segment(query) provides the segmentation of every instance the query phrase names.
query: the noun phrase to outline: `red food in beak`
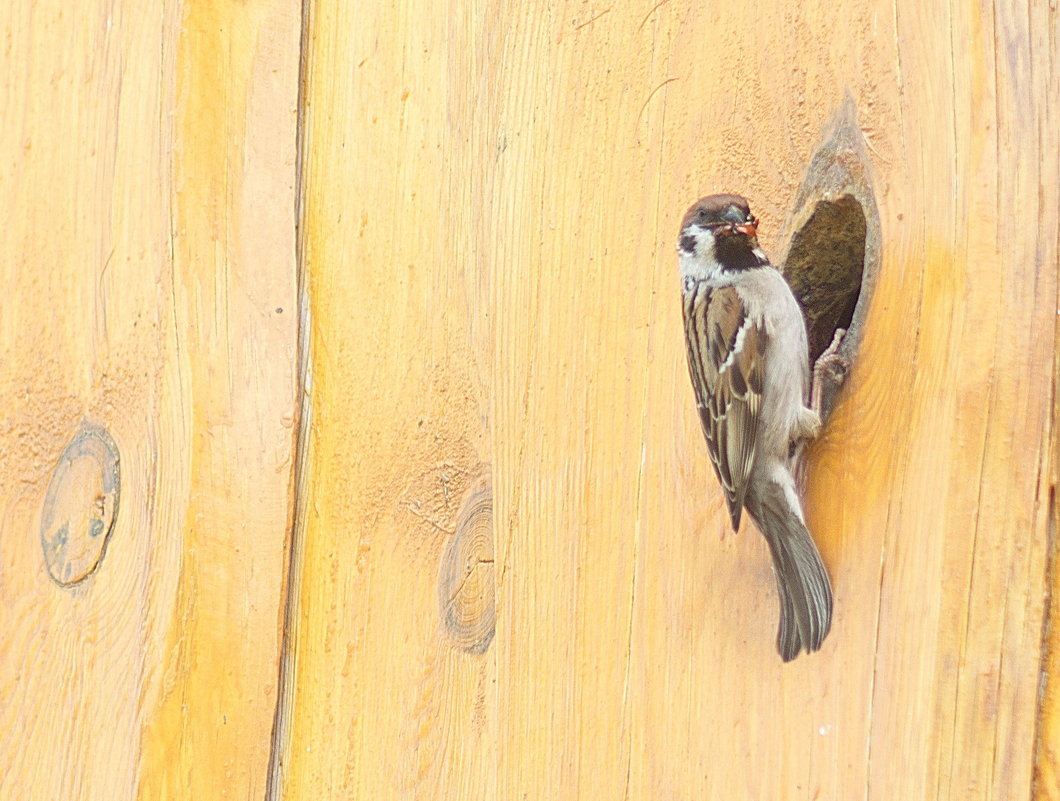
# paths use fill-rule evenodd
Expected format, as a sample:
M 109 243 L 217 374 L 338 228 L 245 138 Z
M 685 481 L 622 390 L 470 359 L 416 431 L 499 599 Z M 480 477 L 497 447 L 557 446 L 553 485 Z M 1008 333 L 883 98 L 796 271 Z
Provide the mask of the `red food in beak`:
M 753 237 L 756 235 L 757 223 L 755 222 L 747 222 L 749 223 L 739 224 L 734 226 L 735 230 L 749 237 Z

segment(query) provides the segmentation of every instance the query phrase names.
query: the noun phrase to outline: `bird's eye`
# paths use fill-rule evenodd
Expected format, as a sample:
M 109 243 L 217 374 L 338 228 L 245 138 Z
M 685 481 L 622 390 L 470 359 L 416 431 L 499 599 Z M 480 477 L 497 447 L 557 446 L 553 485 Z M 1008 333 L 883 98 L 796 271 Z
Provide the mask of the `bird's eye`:
M 699 219 L 704 219 L 707 215 L 706 211 L 703 207 L 697 210 L 697 215 Z

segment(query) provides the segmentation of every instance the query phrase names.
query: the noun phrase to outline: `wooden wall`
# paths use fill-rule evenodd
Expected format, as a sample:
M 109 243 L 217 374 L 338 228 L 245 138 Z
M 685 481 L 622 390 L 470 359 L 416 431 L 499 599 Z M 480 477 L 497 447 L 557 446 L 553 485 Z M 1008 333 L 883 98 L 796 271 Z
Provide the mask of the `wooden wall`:
M 977 799 L 1060 799 L 1060 600 L 1052 596 L 1057 505 L 1060 93 L 1057 10 L 1046 3 L 846 2 L 842 4 L 433 0 L 163 0 L 12 1 L 0 19 L 0 280 L 0 504 L 0 799 Z M 808 517 L 835 582 L 836 622 L 822 652 L 783 666 L 773 650 L 777 603 L 766 547 L 751 526 L 732 536 L 707 458 L 685 369 L 673 240 L 684 208 L 699 195 L 724 188 L 750 197 L 769 252 L 784 253 L 799 185 L 845 102 L 857 116 L 879 219 L 879 269 L 856 366 L 810 462 Z

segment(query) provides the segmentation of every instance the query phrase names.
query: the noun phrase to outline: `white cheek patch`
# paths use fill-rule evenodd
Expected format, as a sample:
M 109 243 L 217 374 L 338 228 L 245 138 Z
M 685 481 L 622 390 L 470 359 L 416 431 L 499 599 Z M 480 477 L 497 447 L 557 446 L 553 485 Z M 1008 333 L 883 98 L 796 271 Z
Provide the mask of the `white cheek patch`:
M 716 278 L 721 272 L 721 266 L 715 261 L 713 236 L 710 232 L 691 226 L 682 233 L 678 242 L 677 247 L 683 277 L 689 277 L 699 280 L 708 280 Z

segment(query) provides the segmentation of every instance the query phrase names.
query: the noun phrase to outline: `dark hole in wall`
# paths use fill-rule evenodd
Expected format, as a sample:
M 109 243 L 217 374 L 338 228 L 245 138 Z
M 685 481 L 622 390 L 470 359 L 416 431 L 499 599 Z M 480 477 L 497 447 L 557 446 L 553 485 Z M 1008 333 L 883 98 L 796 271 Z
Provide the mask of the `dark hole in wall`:
M 881 263 L 882 235 L 879 213 L 872 187 L 870 158 L 857 118 L 855 101 L 848 92 L 810 162 L 793 204 L 781 241 L 787 241 L 787 250 L 779 261 L 806 318 L 811 361 L 821 369 L 815 374 L 822 420 L 827 422 L 849 373 L 854 369 Z M 847 330 L 835 358 L 820 362 L 819 357 L 832 341 L 837 327 Z
M 837 328 L 850 329 L 861 290 L 865 265 L 867 226 L 866 215 L 860 202 L 851 195 L 841 195 L 836 200 L 819 200 L 809 218 L 793 235 L 785 266 L 785 275 L 805 314 L 808 332 L 810 359 L 812 364 L 830 344 Z

